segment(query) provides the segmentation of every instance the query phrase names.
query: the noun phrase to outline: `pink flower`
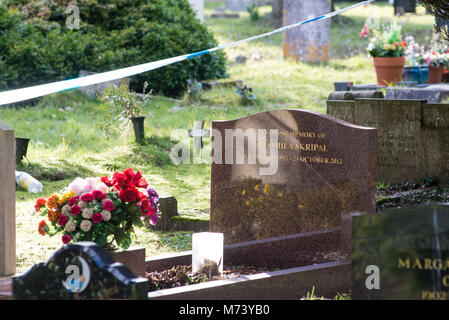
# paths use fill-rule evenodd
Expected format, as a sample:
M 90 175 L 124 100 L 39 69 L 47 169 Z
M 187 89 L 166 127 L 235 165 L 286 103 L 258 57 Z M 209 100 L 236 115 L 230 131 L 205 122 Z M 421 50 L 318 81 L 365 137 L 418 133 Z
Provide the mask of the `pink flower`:
M 94 213 L 91 218 L 93 222 L 94 223 L 96 224 L 102 221 L 103 219 L 103 217 L 101 213 Z
M 63 226 L 61 227 L 65 226 L 68 221 L 68 219 L 65 215 L 61 215 L 58 219 L 58 222 L 57 222 L 59 226 Z
M 110 200 L 103 200 L 102 203 L 103 209 L 109 211 L 113 211 L 115 208 L 113 202 Z
M 70 213 L 75 216 L 76 216 L 80 214 L 82 210 L 81 209 L 78 205 L 75 205 L 71 208 Z
M 367 24 L 364 24 L 364 26 L 361 32 L 360 33 L 360 37 L 364 37 L 368 36 L 370 32 L 368 28 Z
M 93 190 L 92 193 L 93 197 L 97 200 L 102 200 L 106 198 L 106 194 L 103 192 L 99 190 Z
M 91 201 L 95 200 L 95 198 L 93 194 L 91 193 L 86 193 L 81 196 L 81 200 L 85 202 L 93 202 Z
M 64 244 L 68 244 L 71 240 L 71 236 L 69 235 L 63 235 L 62 237 L 62 241 Z

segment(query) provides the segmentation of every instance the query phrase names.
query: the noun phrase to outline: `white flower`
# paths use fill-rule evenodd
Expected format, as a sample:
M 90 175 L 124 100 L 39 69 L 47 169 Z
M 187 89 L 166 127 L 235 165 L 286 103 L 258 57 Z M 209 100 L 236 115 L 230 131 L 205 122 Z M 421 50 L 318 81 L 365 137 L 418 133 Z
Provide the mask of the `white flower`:
M 109 190 L 109 189 L 103 182 L 99 181 L 96 186 L 96 190 L 98 190 L 106 194 Z
M 92 222 L 89 220 L 83 220 L 80 225 L 80 227 L 82 231 L 86 232 L 90 231 L 90 230 L 92 226 Z
M 111 218 L 111 212 L 106 210 L 103 210 L 101 213 L 103 217 L 104 222 L 105 221 L 109 221 Z
M 76 195 L 80 194 L 81 190 L 84 185 L 84 181 L 83 179 L 78 177 L 68 186 L 68 191 L 74 192 Z
M 91 218 L 93 214 L 93 210 L 89 208 L 86 208 L 82 210 L 82 217 L 86 219 L 90 219 Z
M 88 208 L 87 207 L 87 203 L 83 201 L 79 201 L 77 205 L 82 209 Z
M 65 230 L 68 232 L 72 232 L 75 231 L 76 227 L 76 225 L 74 221 L 72 220 L 74 219 L 70 219 L 66 224 L 65 226 Z
M 62 207 L 62 211 L 61 211 L 63 215 L 64 215 L 68 216 L 70 213 L 70 206 L 68 205 L 66 205 Z
M 68 191 L 72 191 L 73 192 L 77 195 L 79 195 L 83 193 L 88 193 L 92 191 L 93 190 L 99 190 L 105 193 L 108 191 L 108 187 L 98 178 L 91 177 L 84 179 L 77 177 L 68 187 Z

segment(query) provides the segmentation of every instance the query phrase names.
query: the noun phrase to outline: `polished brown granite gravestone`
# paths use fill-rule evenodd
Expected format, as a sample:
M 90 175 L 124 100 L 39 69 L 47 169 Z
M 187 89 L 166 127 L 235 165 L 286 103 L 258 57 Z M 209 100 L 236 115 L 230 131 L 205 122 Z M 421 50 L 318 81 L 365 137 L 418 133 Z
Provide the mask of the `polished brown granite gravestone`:
M 341 213 L 348 211 L 375 211 L 377 129 L 360 127 L 321 113 L 302 110 L 274 110 L 231 121 L 216 121 L 212 122 L 213 136 L 213 159 L 211 175 L 211 208 L 210 231 L 224 233 L 225 243 L 233 243 L 319 230 L 327 230 L 341 225 Z M 251 130 L 266 129 L 266 142 L 268 153 L 270 142 L 274 143 L 278 152 L 278 166 L 274 175 L 261 175 L 260 168 L 267 168 L 257 160 L 255 164 L 247 164 L 258 156 L 245 137 L 244 164 L 237 164 L 236 151 L 237 137 L 233 138 L 233 147 L 226 142 L 226 129 L 242 129 L 244 133 L 251 135 Z M 278 129 L 278 143 L 273 142 L 274 138 L 271 129 Z M 233 164 L 229 164 L 230 152 L 233 157 Z M 260 136 L 255 144 L 258 148 Z

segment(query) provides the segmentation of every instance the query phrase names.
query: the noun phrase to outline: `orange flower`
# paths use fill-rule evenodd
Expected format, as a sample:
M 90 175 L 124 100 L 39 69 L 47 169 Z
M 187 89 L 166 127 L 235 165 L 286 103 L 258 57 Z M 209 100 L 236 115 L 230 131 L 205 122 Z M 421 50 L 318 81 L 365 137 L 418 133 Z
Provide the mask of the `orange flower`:
M 45 207 L 47 202 L 45 198 L 41 197 L 36 200 L 35 209 L 36 212 L 39 212 L 42 207 Z
M 48 214 L 48 218 L 50 222 L 54 222 L 55 221 L 59 218 L 60 214 L 60 210 L 56 209 L 50 209 Z
M 46 235 L 46 233 L 48 229 L 47 225 L 45 220 L 42 220 L 39 224 L 38 228 L 38 232 L 42 235 Z
M 404 49 L 406 49 L 407 42 L 405 41 L 401 41 L 401 47 Z
M 57 208 L 59 204 L 59 198 L 57 194 L 53 194 L 47 201 L 47 204 L 48 208 L 53 209 Z

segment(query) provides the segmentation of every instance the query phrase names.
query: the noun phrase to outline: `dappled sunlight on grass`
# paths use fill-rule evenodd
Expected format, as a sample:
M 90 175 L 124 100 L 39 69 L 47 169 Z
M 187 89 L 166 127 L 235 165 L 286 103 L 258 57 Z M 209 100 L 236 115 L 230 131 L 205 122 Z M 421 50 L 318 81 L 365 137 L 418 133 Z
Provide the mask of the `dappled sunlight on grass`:
M 234 88 L 215 88 L 209 91 L 203 91 L 197 101 L 191 102 L 185 99 L 179 101 L 158 96 L 152 97 L 144 106 L 146 143 L 139 145 L 134 142 L 134 133 L 128 128 L 128 135 L 124 135 L 125 127 L 107 137 L 97 126 L 105 117 L 95 99 L 89 99 L 76 90 L 44 97 L 35 107 L 1 108 L 0 120 L 13 127 L 17 136 L 31 138 L 27 158 L 18 168 L 37 177 L 44 184 L 44 192 L 37 195 L 18 189 L 16 194 L 17 242 L 17 260 L 19 272 L 23 272 L 34 263 L 45 261 L 62 244 L 59 237 L 50 238 L 40 236 L 37 231 L 37 225 L 41 218 L 33 213 L 34 200 L 39 196 L 48 196 L 66 186 L 76 177 L 111 175 L 115 171 L 131 167 L 136 170 L 141 170 L 148 182 L 162 195 L 177 197 L 179 213 L 208 212 L 210 199 L 210 164 L 182 164 L 178 166 L 171 163 L 169 152 L 178 141 L 170 141 L 171 133 L 176 129 L 192 130 L 197 120 L 205 120 L 205 128 L 210 129 L 213 120 L 231 120 L 268 110 L 300 108 L 322 112 L 326 111 L 326 100 L 336 81 L 352 81 L 356 83 L 374 83 L 376 78 L 371 58 L 366 53 L 367 40 L 359 38 L 359 33 L 366 20 L 376 15 L 382 21 L 393 18 L 403 24 L 405 34 L 414 34 L 419 41 L 425 40 L 432 32 L 433 17 L 423 13 L 423 8 L 419 7 L 417 16 L 393 17 L 393 8 L 383 3 L 377 3 L 369 8 L 359 8 L 332 20 L 331 60 L 325 63 L 310 64 L 284 59 L 282 47 L 283 35 L 280 34 L 225 50 L 229 59 L 228 72 L 231 77 L 225 80 L 242 80 L 244 84 L 252 88 L 257 97 L 256 101 L 244 103 Z M 214 19 L 210 17 L 215 7 L 224 6 L 223 2 L 206 3 L 206 24 L 221 44 L 272 30 L 269 5 L 260 9 L 261 19 L 251 23 L 247 12 L 240 13 L 241 19 Z M 152 230 L 138 230 L 132 245 L 146 246 L 147 256 L 190 249 L 191 233 L 187 232 L 166 233 Z M 235 64 L 235 58 L 240 55 L 247 57 L 246 64 Z M 335 3 L 340 8 L 353 3 Z M 210 139 L 204 139 L 205 147 L 210 147 Z

